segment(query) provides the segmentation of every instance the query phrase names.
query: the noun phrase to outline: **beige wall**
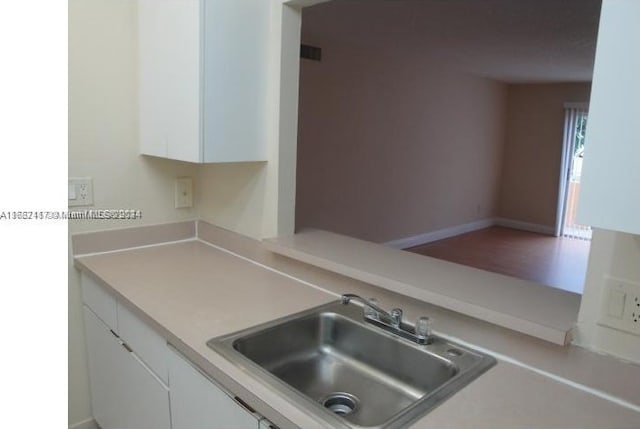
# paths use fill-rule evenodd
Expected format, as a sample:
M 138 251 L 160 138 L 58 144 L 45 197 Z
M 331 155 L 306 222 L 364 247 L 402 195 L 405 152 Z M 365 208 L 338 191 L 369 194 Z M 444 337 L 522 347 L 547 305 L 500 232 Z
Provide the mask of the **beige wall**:
M 296 208 L 296 227 L 317 227 L 377 242 L 398 239 L 494 216 L 497 202 L 503 140 L 506 85 L 461 73 L 438 62 L 399 53 L 366 52 L 315 41 L 323 50 L 322 62 L 304 60 L 301 65 L 300 100 Z
M 263 238 L 263 217 L 267 215 L 265 211 L 265 193 L 268 185 L 267 178 L 267 166 L 265 162 L 255 163 L 238 163 L 198 166 L 196 201 L 199 217 L 204 220 L 230 230 L 235 231 L 254 238 Z
M 558 192 L 564 123 L 564 111 L 563 104 L 567 102 L 585 102 L 589 100 L 590 83 L 570 83 L 566 84 L 528 84 L 508 85 L 508 107 L 506 137 L 498 216 L 504 218 L 551 227 L 555 227 L 558 198 Z
M 605 276 L 609 276 L 629 280 L 640 284 L 640 236 L 606 230 L 596 229 L 594 232 L 584 293 L 579 315 L 576 343 L 598 351 L 609 353 L 640 364 L 640 337 L 596 324 L 600 316 L 602 302 L 605 298 Z

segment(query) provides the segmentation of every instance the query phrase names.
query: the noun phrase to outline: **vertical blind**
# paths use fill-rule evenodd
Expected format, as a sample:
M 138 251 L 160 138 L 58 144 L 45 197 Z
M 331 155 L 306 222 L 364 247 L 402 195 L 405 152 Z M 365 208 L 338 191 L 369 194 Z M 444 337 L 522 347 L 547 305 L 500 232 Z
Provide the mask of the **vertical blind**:
M 576 215 L 580 189 L 580 183 L 582 156 L 584 152 L 584 133 L 588 111 L 588 107 L 581 103 L 565 104 L 565 115 L 562 166 L 563 178 L 560 191 L 563 199 L 561 235 L 565 237 L 584 239 L 590 240 L 592 232 L 590 226 L 580 224 L 576 222 Z

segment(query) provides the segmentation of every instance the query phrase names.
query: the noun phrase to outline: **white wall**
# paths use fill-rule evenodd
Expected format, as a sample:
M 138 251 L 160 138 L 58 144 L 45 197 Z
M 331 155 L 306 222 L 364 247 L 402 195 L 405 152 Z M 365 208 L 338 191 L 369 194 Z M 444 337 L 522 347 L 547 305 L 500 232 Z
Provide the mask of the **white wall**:
M 576 343 L 585 347 L 615 355 L 640 364 L 640 337 L 596 324 L 600 315 L 602 302 L 605 298 L 605 276 L 615 277 L 640 283 L 640 236 L 618 232 L 596 229 L 593 235 L 586 282 L 579 316 Z
M 603 0 L 594 68 L 594 82 L 586 136 L 586 149 L 583 168 L 582 190 L 580 196 L 577 219 L 579 223 L 595 225 L 605 229 L 617 230 L 640 235 L 640 170 L 638 166 L 640 158 L 640 138 L 637 131 L 640 108 L 638 101 L 640 94 L 640 55 L 637 50 L 640 43 L 640 28 L 637 23 L 640 16 L 640 2 L 636 0 Z
M 639 141 L 633 125 L 637 123 L 638 109 L 637 104 L 639 87 L 637 78 L 640 62 L 636 49 L 640 36 L 640 30 L 636 23 L 640 10 L 640 3 L 636 0 L 603 0 L 599 36 L 597 45 L 589 122 L 587 128 L 587 147 L 578 220 L 590 221 L 597 226 L 635 233 L 637 229 L 640 204 L 638 189 Z M 640 236 L 627 233 L 598 229 L 593 238 L 586 282 L 579 317 L 577 342 L 587 347 L 640 363 L 640 337 L 598 325 L 601 304 L 606 300 L 604 276 L 616 277 L 640 283 Z M 591 140 L 592 150 L 588 149 Z
M 263 219 L 267 214 L 267 206 L 264 198 L 268 184 L 268 166 L 263 162 L 258 163 L 239 163 L 212 165 L 203 165 L 198 167 L 196 198 L 200 218 L 204 220 L 230 230 L 235 231 L 254 238 L 263 238 Z

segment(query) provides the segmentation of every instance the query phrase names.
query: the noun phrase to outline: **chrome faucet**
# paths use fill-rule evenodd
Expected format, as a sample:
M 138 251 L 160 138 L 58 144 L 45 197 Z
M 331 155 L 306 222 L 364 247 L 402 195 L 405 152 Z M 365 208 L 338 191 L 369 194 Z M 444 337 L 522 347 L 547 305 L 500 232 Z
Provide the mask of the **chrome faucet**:
M 344 305 L 347 305 L 350 301 L 354 299 L 360 301 L 364 305 L 374 310 L 379 314 L 386 315 L 391 320 L 391 314 L 385 310 L 384 310 L 371 300 L 366 299 L 354 294 L 343 294 L 341 298 Z M 398 309 L 402 314 L 402 310 Z
M 342 294 L 342 302 L 345 306 L 353 300 L 360 301 L 364 307 L 364 320 L 385 330 L 410 340 L 419 344 L 429 344 L 432 339 L 431 326 L 429 318 L 420 316 L 413 327 L 403 321 L 403 309 L 397 308 L 387 311 L 378 306 L 374 299 L 368 300 L 357 295 L 353 294 Z

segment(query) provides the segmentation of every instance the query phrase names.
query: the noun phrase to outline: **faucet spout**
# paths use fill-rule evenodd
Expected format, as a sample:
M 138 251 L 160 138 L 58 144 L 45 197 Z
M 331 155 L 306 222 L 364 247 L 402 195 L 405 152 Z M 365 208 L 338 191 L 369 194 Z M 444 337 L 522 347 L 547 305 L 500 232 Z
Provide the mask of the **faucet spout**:
M 343 294 L 341 298 L 342 298 L 342 302 L 345 306 L 352 300 L 360 301 L 364 305 L 370 307 L 378 313 L 385 316 L 390 319 L 392 319 L 392 315 L 390 313 L 376 305 L 376 304 L 370 301 L 355 294 Z

